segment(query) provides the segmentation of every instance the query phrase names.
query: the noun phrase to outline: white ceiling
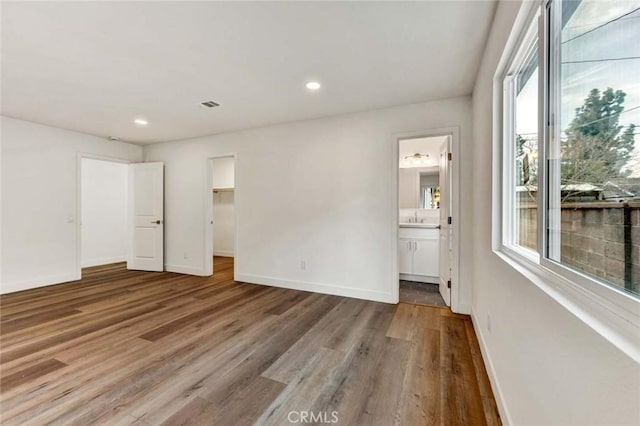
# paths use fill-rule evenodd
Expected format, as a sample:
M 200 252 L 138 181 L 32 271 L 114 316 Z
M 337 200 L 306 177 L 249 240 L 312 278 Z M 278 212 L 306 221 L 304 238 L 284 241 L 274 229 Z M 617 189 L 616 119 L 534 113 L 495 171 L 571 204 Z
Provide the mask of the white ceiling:
M 434 137 L 429 137 L 409 139 L 399 140 L 399 163 L 400 167 L 403 167 L 403 160 L 405 156 L 413 155 L 417 153 L 429 155 L 429 159 L 427 164 L 423 167 L 437 167 L 439 163 L 440 153 L 440 148 L 447 138 L 447 136 L 438 136 Z
M 145 144 L 344 113 L 470 94 L 493 14 L 494 1 L 431 1 L 423 2 L 251 2 L 2 2 L 2 85 L 1 108 L 4 115 L 104 137 L 115 135 L 126 141 Z M 319 80 L 323 85 L 321 90 L 312 94 L 303 85 L 309 80 Z M 222 104 L 219 108 L 208 110 L 198 105 L 208 99 Z M 148 118 L 150 125 L 142 129 L 131 122 L 137 117 Z

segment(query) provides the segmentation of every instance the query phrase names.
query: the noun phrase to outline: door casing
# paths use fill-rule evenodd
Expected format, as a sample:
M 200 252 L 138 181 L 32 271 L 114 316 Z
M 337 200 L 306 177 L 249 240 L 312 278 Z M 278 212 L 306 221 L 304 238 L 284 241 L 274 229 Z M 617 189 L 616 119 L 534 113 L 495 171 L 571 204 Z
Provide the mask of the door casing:
M 451 136 L 451 151 L 453 159 L 450 164 L 452 201 L 451 205 L 452 227 L 451 279 L 451 309 L 455 312 L 469 314 L 469 307 L 459 301 L 459 277 L 460 265 L 459 261 L 460 245 L 460 163 L 459 159 L 460 145 L 460 130 L 458 126 L 397 133 L 392 136 L 392 155 L 390 159 L 390 164 L 393 168 L 392 179 L 391 222 L 389 226 L 391 233 L 391 248 L 392 258 L 391 277 L 389 277 L 392 303 L 399 303 L 398 234 L 399 214 L 398 205 L 399 187 L 398 189 L 399 175 L 398 159 L 399 153 L 399 141 L 406 139 L 412 139 L 426 137 Z
M 213 197 L 212 188 L 213 160 L 223 158 L 234 158 L 234 260 L 238 259 L 239 254 L 238 235 L 238 195 L 239 191 L 238 176 L 238 156 L 236 152 L 231 153 L 227 153 L 211 155 L 206 158 L 204 166 L 204 180 L 203 184 L 204 192 L 204 202 L 203 211 L 205 235 L 204 248 L 203 252 L 204 254 L 203 263 L 205 271 L 204 276 L 212 276 L 214 272 L 213 261 L 213 211 Z M 237 268 L 238 262 L 234 261 L 234 276 L 237 275 Z

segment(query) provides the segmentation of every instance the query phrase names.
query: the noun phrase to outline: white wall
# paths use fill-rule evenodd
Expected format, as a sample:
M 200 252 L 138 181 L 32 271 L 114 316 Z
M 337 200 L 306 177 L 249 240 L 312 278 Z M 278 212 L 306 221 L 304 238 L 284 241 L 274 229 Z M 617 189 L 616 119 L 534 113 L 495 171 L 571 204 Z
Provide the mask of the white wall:
M 429 171 L 433 171 L 433 168 L 399 168 L 398 180 L 399 190 L 399 208 L 409 209 L 410 208 L 419 208 L 421 196 L 420 195 L 420 173 Z
M 96 137 L 5 117 L 1 117 L 2 164 L 2 276 L 0 289 L 3 293 L 78 279 L 80 270 L 79 236 L 76 231 L 78 192 L 78 153 L 87 153 L 137 161 L 142 159 L 142 148 L 135 145 L 109 141 Z
M 423 178 L 420 173 L 429 173 L 431 176 L 425 177 L 427 180 L 435 181 L 438 185 L 438 166 L 434 167 L 414 167 L 400 168 L 398 171 L 398 207 L 402 209 L 414 209 L 421 208 L 421 202 L 422 198 L 421 189 Z
M 227 192 L 221 191 L 213 194 L 213 204 L 212 208 L 213 226 L 213 250 L 214 255 L 232 257 L 234 256 L 234 242 L 235 237 L 234 228 L 234 216 L 235 212 L 234 205 L 234 192 Z M 214 188 L 234 188 L 234 163 L 235 161 L 233 157 L 225 157 L 223 158 L 217 158 L 212 160 L 212 182 Z
M 436 173 L 424 174 L 420 175 L 420 185 L 421 187 L 428 186 L 435 186 L 435 187 L 439 186 L 439 174 L 437 171 Z
M 492 178 L 490 165 L 492 161 L 492 101 L 493 79 L 499 59 L 519 8 L 520 2 L 500 2 L 473 94 L 474 127 L 473 180 L 466 193 L 472 197 L 473 205 L 468 209 L 473 211 L 475 223 L 473 229 L 473 316 L 490 370 L 497 398 L 501 399 L 503 420 L 514 425 L 640 425 L 640 366 L 616 348 L 495 255 L 491 249 L 492 203 L 491 194 Z M 491 316 L 491 331 L 487 326 Z
M 127 208 L 128 194 L 128 164 L 84 158 L 82 158 L 81 172 L 81 265 L 86 267 L 126 261 L 128 240 L 128 212 Z
M 218 158 L 212 159 L 212 183 L 214 188 L 235 188 L 235 181 L 234 167 L 235 159 L 232 157 L 224 157 L 222 158 Z
M 166 163 L 166 261 L 168 269 L 189 270 L 196 274 L 205 274 L 203 200 L 207 157 L 234 152 L 238 154 L 235 202 L 238 238 L 236 250 L 236 280 L 291 287 L 392 302 L 392 285 L 397 286 L 397 277 L 392 276 L 393 229 L 397 226 L 392 208 L 397 196 L 393 177 L 397 170 L 397 160 L 393 148 L 395 133 L 459 126 L 463 150 L 460 154 L 462 181 L 470 181 L 470 156 L 465 152 L 471 141 L 471 98 L 459 98 L 300 122 L 145 147 L 145 160 Z M 461 256 L 461 302 L 470 303 L 470 250 L 463 246 Z M 472 211 L 462 205 L 462 240 L 468 239 L 472 231 Z M 473 195 L 468 191 L 461 196 L 463 203 Z M 301 261 L 306 261 L 306 269 L 301 269 Z

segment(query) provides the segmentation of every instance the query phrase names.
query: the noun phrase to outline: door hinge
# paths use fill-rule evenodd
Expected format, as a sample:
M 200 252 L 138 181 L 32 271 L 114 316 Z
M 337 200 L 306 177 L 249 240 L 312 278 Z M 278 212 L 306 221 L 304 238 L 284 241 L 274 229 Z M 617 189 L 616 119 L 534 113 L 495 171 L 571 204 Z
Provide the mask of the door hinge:
M 450 226 L 452 223 L 452 218 L 450 215 L 447 220 L 447 222 Z
M 447 288 L 449 288 L 450 290 L 451 286 L 451 280 L 448 280 L 447 283 Z
M 451 161 L 452 159 L 452 153 L 449 152 L 448 155 L 448 160 Z

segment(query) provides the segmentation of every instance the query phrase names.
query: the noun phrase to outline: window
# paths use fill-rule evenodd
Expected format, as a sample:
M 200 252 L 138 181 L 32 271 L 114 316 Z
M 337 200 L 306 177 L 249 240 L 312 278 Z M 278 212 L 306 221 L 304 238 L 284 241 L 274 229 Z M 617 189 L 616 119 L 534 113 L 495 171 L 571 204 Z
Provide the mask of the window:
M 537 46 L 538 40 L 536 27 L 532 25 L 524 39 L 504 82 L 504 97 L 507 124 L 504 135 L 507 146 L 505 150 L 505 166 L 510 172 L 505 182 L 506 186 L 505 190 L 509 195 L 511 202 L 507 203 L 507 211 L 505 211 L 506 225 L 504 244 L 511 247 L 534 251 L 537 249 L 537 203 L 538 129 L 538 50 Z
M 583 0 L 548 0 L 530 13 L 530 20 L 503 71 L 502 212 L 501 246 L 504 251 L 555 273 L 587 290 L 616 297 L 609 289 L 632 298 L 640 298 L 640 129 L 640 4 L 640 0 L 596 2 Z
M 516 192 L 516 212 L 515 220 L 516 226 L 515 243 L 521 246 L 535 250 L 537 245 L 537 164 L 538 124 L 537 120 L 538 112 L 538 55 L 537 46 L 534 45 L 523 66 L 516 75 L 515 84 L 515 111 L 516 115 L 515 130 Z
M 553 2 L 550 8 L 550 94 L 550 115 L 553 119 L 548 139 L 548 250 L 545 257 L 562 265 L 634 295 L 640 295 L 640 168 L 640 144 L 636 144 L 640 112 L 640 1 L 590 2 L 592 1 L 564 1 Z
M 640 248 L 640 105 L 640 0 L 589 1 L 585 0 L 541 0 L 537 5 L 525 2 L 523 8 L 530 8 L 529 19 L 517 24 L 518 40 L 510 49 L 508 59 L 499 71 L 503 88 L 503 135 L 499 148 L 502 154 L 501 193 L 502 202 L 500 236 L 497 253 L 538 286 L 623 351 L 640 361 Z

